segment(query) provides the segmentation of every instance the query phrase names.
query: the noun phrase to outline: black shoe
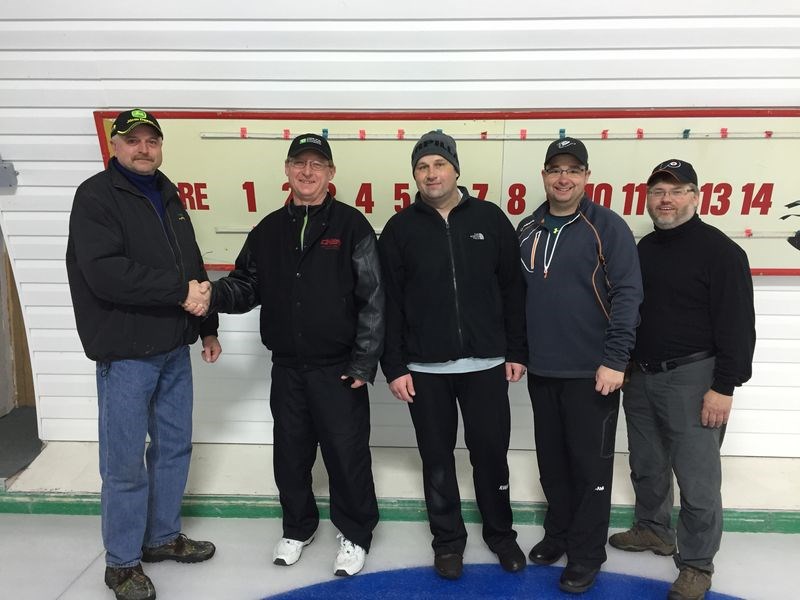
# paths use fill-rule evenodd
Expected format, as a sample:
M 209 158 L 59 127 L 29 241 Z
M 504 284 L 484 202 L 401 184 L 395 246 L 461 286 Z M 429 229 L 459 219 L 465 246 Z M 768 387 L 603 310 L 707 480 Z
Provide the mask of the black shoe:
M 463 558 L 461 554 L 452 553 L 435 555 L 434 562 L 435 569 L 438 575 L 446 579 L 455 580 L 461 577 L 463 570 Z
M 526 560 L 525 555 L 517 543 L 514 541 L 504 548 L 496 552 L 499 562 L 503 569 L 509 572 L 517 572 L 523 570 L 526 566 Z
M 569 562 L 561 574 L 559 586 L 562 591 L 573 593 L 582 593 L 591 588 L 600 569 L 599 567 L 591 567 Z
M 563 556 L 564 551 L 560 545 L 551 539 L 546 537 L 533 547 L 529 554 L 529 558 L 534 564 L 541 565 L 550 565 L 558 561 Z
M 144 573 L 140 563 L 132 567 L 128 567 L 116 568 L 107 566 L 105 572 L 105 583 L 114 593 L 117 600 L 155 600 L 156 596 L 155 589 L 151 581 Z

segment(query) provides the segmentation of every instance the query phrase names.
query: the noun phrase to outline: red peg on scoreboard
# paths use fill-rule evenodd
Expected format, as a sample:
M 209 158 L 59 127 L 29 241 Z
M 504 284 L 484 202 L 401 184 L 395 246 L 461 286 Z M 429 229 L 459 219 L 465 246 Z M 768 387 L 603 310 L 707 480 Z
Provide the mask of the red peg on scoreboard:
M 636 133 L 636 138 L 639 139 L 643 139 L 644 137 L 644 132 L 642 128 L 637 128 Z
M 287 139 L 286 140 L 290 139 L 290 130 L 288 129 L 284 129 L 283 132 L 283 139 Z
M 527 139 L 527 129 L 520 129 L 520 133 L 519 133 L 521 141 Z
M 240 138 L 245 139 L 248 137 L 248 132 L 247 127 L 240 127 Z

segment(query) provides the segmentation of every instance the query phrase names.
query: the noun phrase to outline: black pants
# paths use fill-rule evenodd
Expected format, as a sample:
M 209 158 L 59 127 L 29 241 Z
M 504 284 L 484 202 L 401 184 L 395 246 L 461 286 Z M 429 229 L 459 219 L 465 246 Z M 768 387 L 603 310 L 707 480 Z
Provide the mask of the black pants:
M 510 412 L 505 367 L 501 365 L 492 369 L 462 374 L 440 374 L 412 373 L 416 396 L 409 406 L 423 465 L 423 481 L 434 554 L 464 553 L 467 535 L 462 516 L 454 456 L 458 425 L 458 402 L 464 423 L 465 439 L 473 469 L 473 479 L 478 507 L 483 521 L 483 537 L 490 549 L 496 552 L 517 538 L 512 526 L 513 517 L 510 505 L 507 456 L 510 434 Z
M 283 536 L 291 539 L 306 540 L 315 532 L 319 522 L 319 514 L 313 493 L 311 472 L 319 446 L 329 476 L 331 521 L 346 538 L 368 550 L 371 544 L 372 532 L 379 519 L 371 467 L 371 457 L 369 445 L 370 427 L 370 413 L 367 386 L 353 390 L 339 381 L 346 365 L 341 364 L 304 370 L 273 365 L 270 404 L 274 421 L 274 473 L 283 512 Z
M 594 390 L 595 381 L 591 379 L 565 379 L 541 377 L 529 375 L 528 385 L 533 407 L 535 440 L 541 484 L 549 505 L 544 522 L 545 536 L 561 545 L 566 552 L 569 561 L 592 567 L 600 566 L 606 559 L 605 545 L 608 531 L 616 429 L 619 407 L 619 391 L 605 397 Z

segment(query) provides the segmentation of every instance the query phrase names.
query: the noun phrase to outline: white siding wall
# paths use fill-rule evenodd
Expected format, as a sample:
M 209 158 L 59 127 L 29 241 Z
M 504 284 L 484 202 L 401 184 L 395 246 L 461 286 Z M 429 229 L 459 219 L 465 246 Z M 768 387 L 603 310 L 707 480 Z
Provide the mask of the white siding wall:
M 91 111 L 142 106 L 154 109 L 351 110 L 529 110 L 555 108 L 782 107 L 800 105 L 800 8 L 794 0 L 768 2 L 694 0 L 663 3 L 577 1 L 563 7 L 522 0 L 485 4 L 459 1 L 383 3 L 363 0 L 309 1 L 299 4 L 230 0 L 224 3 L 181 0 L 160 4 L 68 3 L 46 0 L 35 3 L 7 3 L 0 15 L 0 155 L 19 170 L 19 187 L 15 195 L 0 195 L 0 222 L 17 279 L 29 337 L 42 439 L 85 440 L 96 439 L 96 405 L 93 364 L 83 356 L 74 323 L 64 267 L 68 214 L 76 185 L 103 168 Z M 756 278 L 759 341 L 753 380 L 736 394 L 735 409 L 724 450 L 733 455 L 800 456 L 800 278 Z M 271 441 L 267 354 L 259 342 L 257 310 L 249 315 L 222 318 L 223 359 L 213 367 L 196 360 L 196 441 L 261 443 Z M 382 380 L 373 391 L 373 444 L 414 445 L 407 409 L 389 395 Z M 512 447 L 532 447 L 532 420 L 524 384 L 512 391 L 513 419 Z M 625 450 L 624 425 L 621 419 L 618 449 Z

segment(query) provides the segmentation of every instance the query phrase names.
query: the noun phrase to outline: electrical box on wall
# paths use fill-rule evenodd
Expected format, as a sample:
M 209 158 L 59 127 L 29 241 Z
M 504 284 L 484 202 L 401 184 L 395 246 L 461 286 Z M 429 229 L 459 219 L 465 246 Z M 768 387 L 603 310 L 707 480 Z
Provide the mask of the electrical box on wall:
M 15 170 L 12 162 L 8 161 L 3 161 L 0 156 L 0 194 L 9 193 L 13 193 L 17 187 L 17 176 L 18 174 Z

